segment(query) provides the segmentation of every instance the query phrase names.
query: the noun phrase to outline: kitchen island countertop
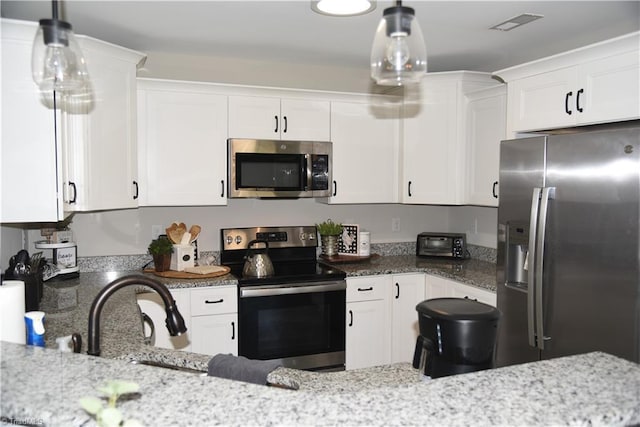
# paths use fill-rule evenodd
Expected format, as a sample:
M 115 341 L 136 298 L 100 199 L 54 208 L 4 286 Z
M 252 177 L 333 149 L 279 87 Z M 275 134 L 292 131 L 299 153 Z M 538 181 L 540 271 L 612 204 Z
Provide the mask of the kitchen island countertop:
M 118 404 L 126 419 L 134 418 L 146 424 L 155 426 L 246 425 L 500 425 L 632 425 L 640 422 L 640 368 L 636 364 L 602 353 L 592 353 L 400 385 L 385 385 L 357 390 L 327 389 L 323 391 L 287 390 L 146 366 L 133 365 L 122 361 L 2 342 L 0 346 L 2 375 L 0 413 L 4 422 L 59 426 L 95 424 L 79 406 L 78 398 L 98 395 L 95 388 L 111 378 L 133 381 L 141 385 L 139 394 Z M 375 369 L 368 373 L 372 378 L 376 373 Z M 367 375 L 362 375 L 361 381 L 366 382 Z

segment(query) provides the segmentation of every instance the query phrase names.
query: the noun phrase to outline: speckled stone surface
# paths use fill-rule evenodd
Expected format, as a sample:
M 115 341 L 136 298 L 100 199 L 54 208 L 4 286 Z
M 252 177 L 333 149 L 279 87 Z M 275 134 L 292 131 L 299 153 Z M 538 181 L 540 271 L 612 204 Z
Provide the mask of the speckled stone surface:
M 422 272 L 444 277 L 467 284 L 496 292 L 496 264 L 475 259 L 459 260 L 461 261 L 417 257 L 413 255 L 397 255 L 395 256 L 373 256 L 370 260 L 361 262 L 333 264 L 338 268 L 346 272 L 348 277 L 387 274 L 396 274 Z
M 160 426 L 251 425 L 400 425 L 484 426 L 503 425 L 541 426 L 558 425 L 589 426 L 598 425 L 621 426 L 640 423 L 640 368 L 636 364 L 602 353 L 594 353 L 399 385 L 389 384 L 366 387 L 367 378 L 379 382 L 380 370 L 361 375 L 360 389 L 286 390 L 146 366 L 135 365 L 122 361 L 5 343 L 1 343 L 0 414 L 6 422 L 58 426 L 95 425 L 93 421 L 79 406 L 78 398 L 97 395 L 95 387 L 115 378 L 133 381 L 140 385 L 140 393 L 118 403 L 126 418 L 135 418 L 148 425 Z

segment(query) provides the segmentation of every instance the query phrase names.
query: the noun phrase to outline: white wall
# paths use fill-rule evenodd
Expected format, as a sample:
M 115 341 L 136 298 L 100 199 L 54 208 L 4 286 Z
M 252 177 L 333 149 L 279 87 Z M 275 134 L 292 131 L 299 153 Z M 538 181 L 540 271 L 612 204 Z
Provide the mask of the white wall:
M 138 71 L 138 77 L 147 77 L 232 84 L 251 85 L 316 90 L 324 90 L 346 92 L 373 93 L 383 93 L 397 88 L 387 88 L 375 85 L 371 80 L 368 64 L 363 64 L 362 68 L 353 68 L 258 61 L 247 59 L 170 54 L 158 52 L 149 52 L 144 67 Z
M 496 217 L 495 208 L 400 205 L 325 205 L 309 199 L 291 200 L 264 200 L 244 199 L 229 201 L 229 205 L 224 207 L 197 207 L 147 208 L 74 214 L 71 225 L 78 247 L 78 256 L 100 256 L 144 254 L 152 237 L 152 225 L 160 225 L 164 229 L 175 221 L 182 221 L 189 227 L 195 223 L 203 227 L 198 241 L 199 249 L 204 251 L 219 250 L 220 228 L 289 225 L 312 225 L 328 218 L 345 223 L 354 223 L 371 232 L 372 243 L 401 242 L 413 242 L 420 231 L 467 232 L 468 243 L 496 248 Z M 33 241 L 43 239 L 37 230 L 29 231 L 28 250 L 33 251 Z M 391 218 L 400 218 L 400 232 L 393 232 L 391 228 Z
M 1 225 L 0 228 L 0 269 L 4 272 L 8 267 L 10 257 L 16 254 L 19 250 L 23 248 L 23 230 L 18 226 Z

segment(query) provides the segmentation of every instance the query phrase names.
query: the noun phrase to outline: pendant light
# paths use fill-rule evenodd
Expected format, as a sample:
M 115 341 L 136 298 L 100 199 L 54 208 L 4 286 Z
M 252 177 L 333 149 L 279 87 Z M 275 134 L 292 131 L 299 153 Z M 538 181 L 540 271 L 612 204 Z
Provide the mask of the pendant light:
M 390 86 L 419 83 L 427 70 L 427 64 L 426 49 L 422 32 L 416 19 L 414 9 L 409 7 L 402 6 L 401 1 L 397 1 L 395 6 L 386 8 L 375 35 L 371 53 L 371 76 L 379 85 Z
M 42 92 L 54 91 L 61 92 L 72 92 L 82 89 L 87 85 L 89 78 L 84 58 L 72 30 L 72 26 L 67 22 L 58 19 L 58 0 L 52 0 L 52 19 L 40 19 L 39 27 L 35 37 L 32 53 L 32 71 L 33 79 Z

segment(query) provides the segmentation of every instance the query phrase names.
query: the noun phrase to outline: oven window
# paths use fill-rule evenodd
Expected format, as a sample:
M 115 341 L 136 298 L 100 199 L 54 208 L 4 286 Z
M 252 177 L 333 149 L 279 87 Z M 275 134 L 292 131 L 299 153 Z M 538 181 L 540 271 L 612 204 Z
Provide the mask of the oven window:
M 427 248 L 430 249 L 440 251 L 447 251 L 451 249 L 452 245 L 450 238 L 428 238 L 426 243 Z
M 301 191 L 305 189 L 306 177 L 306 173 L 305 156 L 298 154 L 279 154 L 245 153 L 236 153 L 236 185 L 237 189 L 246 188 L 268 188 L 293 191 Z
M 239 354 L 248 358 L 265 360 L 341 351 L 345 350 L 345 291 L 329 291 L 327 292 L 309 293 L 247 298 L 240 298 L 239 321 Z

